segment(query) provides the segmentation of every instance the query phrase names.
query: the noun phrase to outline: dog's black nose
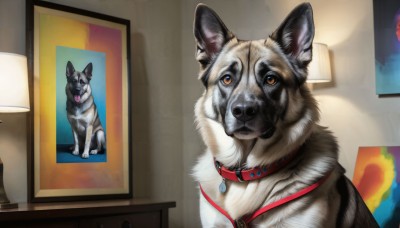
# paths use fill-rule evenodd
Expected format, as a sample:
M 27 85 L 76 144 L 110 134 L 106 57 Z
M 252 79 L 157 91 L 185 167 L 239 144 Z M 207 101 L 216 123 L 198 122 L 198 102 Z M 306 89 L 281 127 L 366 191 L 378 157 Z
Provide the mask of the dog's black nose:
M 239 120 L 244 121 L 248 121 L 254 118 L 257 114 L 259 110 L 258 106 L 253 102 L 235 102 L 232 106 L 232 112 L 233 116 Z

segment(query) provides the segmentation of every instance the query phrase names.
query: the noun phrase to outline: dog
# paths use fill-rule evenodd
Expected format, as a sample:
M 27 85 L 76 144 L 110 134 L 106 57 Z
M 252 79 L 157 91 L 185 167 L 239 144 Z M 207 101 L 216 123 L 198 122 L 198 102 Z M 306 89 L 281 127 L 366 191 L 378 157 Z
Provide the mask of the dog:
M 199 79 L 205 87 L 205 91 L 195 105 L 195 120 L 198 129 L 207 148 L 205 153 L 199 158 L 193 170 L 193 176 L 199 184 L 200 200 L 200 219 L 203 227 L 370 227 L 379 227 L 352 183 L 344 176 L 345 170 L 338 162 L 338 145 L 336 139 L 328 129 L 318 125 L 319 115 L 317 104 L 306 84 L 307 67 L 312 59 L 312 44 L 314 36 L 314 27 L 312 7 L 309 3 L 303 3 L 296 7 L 267 39 L 255 40 L 242 40 L 237 38 L 225 25 L 215 11 L 202 4 L 198 5 L 195 12 L 194 33 L 196 44 L 196 58 L 200 66 Z
M 90 84 L 92 77 L 93 64 L 89 63 L 82 72 L 76 71 L 72 63 L 68 60 L 66 67 L 66 73 L 67 83 L 65 89 L 67 98 L 66 105 L 67 117 L 73 131 L 74 143 L 72 150 L 72 155 L 79 155 L 81 150 L 83 149 L 82 158 L 89 158 L 89 154 L 96 154 L 100 152 L 104 152 L 106 145 L 105 133 L 100 120 L 95 102 L 92 94 L 92 90 Z

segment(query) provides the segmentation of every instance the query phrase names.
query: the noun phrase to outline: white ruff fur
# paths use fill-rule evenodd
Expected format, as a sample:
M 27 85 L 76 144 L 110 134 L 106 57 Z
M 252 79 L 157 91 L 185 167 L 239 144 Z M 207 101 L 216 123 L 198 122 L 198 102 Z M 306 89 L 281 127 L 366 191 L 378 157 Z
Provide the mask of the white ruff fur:
M 305 113 L 299 113 L 303 106 L 298 104 L 300 100 L 288 100 L 292 108 L 287 112 L 288 119 L 294 119 L 303 116 L 296 121 L 288 125 L 280 120 L 277 124 L 277 130 L 271 138 L 264 140 L 259 138 L 255 141 L 239 140 L 226 135 L 223 126 L 217 121 L 207 117 L 212 115 L 212 96 L 206 92 L 195 105 L 196 120 L 201 135 L 208 148 L 204 154 L 200 157 L 193 173 L 195 178 L 210 197 L 234 219 L 238 219 L 247 214 L 252 213 L 263 206 L 274 202 L 312 184 L 331 170 L 336 169 L 337 149 L 335 143 L 326 145 L 326 141 L 334 140 L 328 131 L 313 123 L 319 118 L 318 112 L 314 104 L 307 108 Z M 323 216 L 338 204 L 329 202 L 328 196 L 315 197 L 318 193 L 330 187 L 325 185 L 313 193 L 314 203 L 308 205 L 311 196 L 307 196 L 293 203 L 289 207 L 283 206 L 279 208 L 279 214 L 273 211 L 267 212 L 268 216 L 261 216 L 251 223 L 255 227 L 275 226 L 292 227 L 309 224 L 301 227 L 318 227 L 324 223 L 327 228 L 334 225 Z M 222 178 L 216 170 L 213 162 L 215 158 L 227 167 L 254 167 L 269 164 L 283 157 L 303 145 L 308 138 L 309 140 L 301 149 L 300 154 L 305 159 L 299 161 L 301 169 L 294 167 L 290 169 L 285 168 L 275 175 L 268 176 L 260 180 L 242 183 L 226 181 L 228 191 L 223 194 L 218 191 L 218 186 L 222 182 Z M 228 219 L 214 208 L 201 196 L 200 204 L 203 227 L 231 227 Z M 310 96 L 307 88 L 303 87 L 301 93 Z M 329 178 L 337 179 L 337 174 L 333 173 Z M 301 214 L 297 211 L 302 209 Z

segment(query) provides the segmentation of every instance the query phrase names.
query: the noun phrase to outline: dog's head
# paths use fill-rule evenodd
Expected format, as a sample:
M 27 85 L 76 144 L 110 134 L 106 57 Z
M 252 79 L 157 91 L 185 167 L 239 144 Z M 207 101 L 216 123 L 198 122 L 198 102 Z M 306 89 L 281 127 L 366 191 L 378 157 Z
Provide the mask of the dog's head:
M 198 123 L 203 118 L 221 124 L 227 136 L 240 140 L 259 139 L 270 139 L 280 131 L 284 131 L 302 121 L 304 122 L 301 127 L 307 128 L 310 122 L 318 120 L 318 114 L 315 102 L 305 84 L 307 73 L 307 67 L 312 58 L 312 43 L 314 35 L 314 28 L 311 4 L 305 3 L 295 8 L 271 36 L 263 40 L 240 40 L 228 29 L 213 10 L 202 4 L 198 5 L 195 12 L 194 33 L 197 44 L 197 50 L 196 57 L 200 64 L 199 78 L 207 89 L 196 106 L 196 115 Z
M 68 98 L 72 99 L 72 100 L 78 104 L 83 102 L 86 100 L 84 95 L 89 93 L 91 92 L 90 88 L 90 84 L 89 84 L 92 77 L 92 70 L 93 68 L 92 63 L 89 63 L 82 72 L 78 71 L 76 71 L 73 65 L 70 61 L 67 62 L 66 71 L 67 83 L 66 90 Z

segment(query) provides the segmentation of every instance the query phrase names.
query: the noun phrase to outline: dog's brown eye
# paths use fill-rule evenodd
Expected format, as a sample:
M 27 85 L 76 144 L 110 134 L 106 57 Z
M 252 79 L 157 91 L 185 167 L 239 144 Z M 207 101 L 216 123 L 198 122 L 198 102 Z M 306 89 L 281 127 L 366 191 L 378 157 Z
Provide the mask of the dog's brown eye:
M 266 77 L 265 82 L 266 84 L 271 85 L 271 86 L 276 84 L 278 82 L 278 78 L 276 76 L 270 75 Z
M 231 76 L 227 74 L 228 75 L 224 75 L 221 80 L 222 80 L 222 82 L 226 85 L 227 85 L 231 84 L 233 80 Z

